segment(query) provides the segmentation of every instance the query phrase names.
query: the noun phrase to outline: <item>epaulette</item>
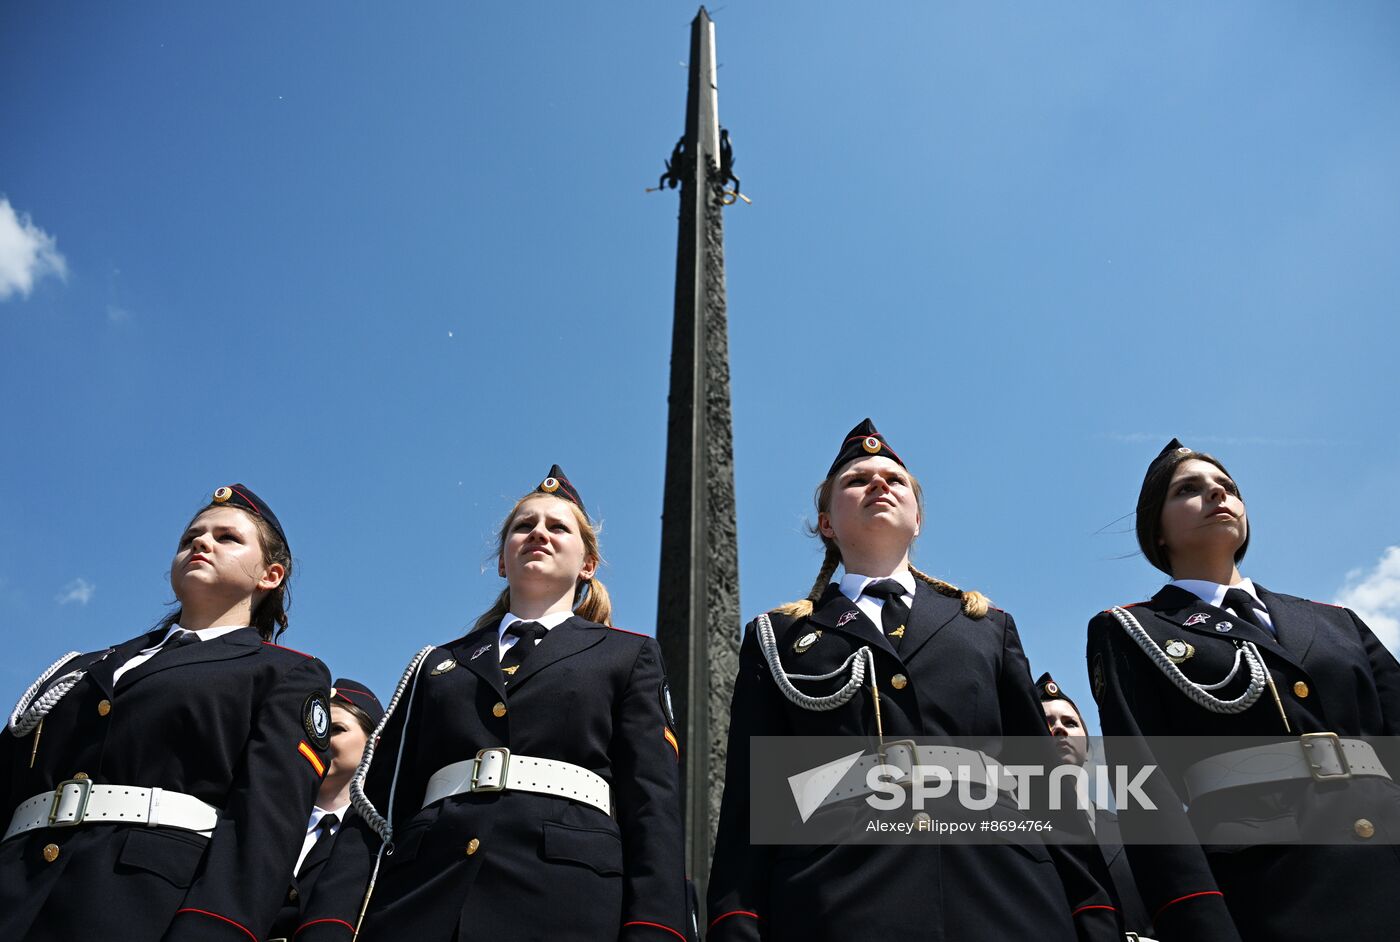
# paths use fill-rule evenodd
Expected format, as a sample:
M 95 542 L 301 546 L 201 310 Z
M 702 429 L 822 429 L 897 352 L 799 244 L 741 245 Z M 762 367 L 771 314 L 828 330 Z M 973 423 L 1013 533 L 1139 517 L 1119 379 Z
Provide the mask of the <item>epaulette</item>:
M 1309 599 L 1308 602 L 1326 607 L 1346 610 L 1346 606 L 1333 603 L 1327 603 Z
M 1148 600 L 1144 600 L 1138 602 L 1121 605 L 1114 607 L 1127 609 L 1139 606 L 1145 604 Z M 1112 608 L 1103 610 L 1103 614 L 1107 614 L 1111 612 Z
M 621 628 L 614 626 L 607 626 L 612 630 L 637 636 L 646 638 L 649 637 L 653 637 L 643 633 Z
M 300 655 L 303 657 L 311 659 L 315 659 L 314 655 L 271 642 L 265 640 L 261 643 L 267 646 L 276 648 Z

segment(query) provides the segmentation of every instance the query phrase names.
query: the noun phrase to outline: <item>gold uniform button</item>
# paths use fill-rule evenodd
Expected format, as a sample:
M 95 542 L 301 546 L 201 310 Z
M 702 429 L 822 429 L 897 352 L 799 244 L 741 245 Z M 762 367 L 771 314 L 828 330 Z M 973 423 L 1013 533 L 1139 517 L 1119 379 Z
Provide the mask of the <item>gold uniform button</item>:
M 1354 833 L 1359 837 L 1363 839 L 1369 839 L 1373 837 L 1375 833 L 1375 826 L 1367 819 L 1363 818 L 1357 820 L 1353 826 Z
M 466 854 L 469 856 L 473 855 L 480 849 L 480 841 L 476 838 L 472 838 L 466 846 Z
M 42 853 L 44 860 L 50 864 L 57 860 L 60 854 L 60 849 L 58 845 L 51 843 L 44 846 Z
M 507 710 L 506 705 L 502 702 L 497 702 L 492 708 L 492 715 L 498 718 L 506 716 Z
M 109 699 L 102 699 L 97 706 L 97 711 L 100 716 L 105 717 L 112 711 L 112 705 Z
M 288 902 L 295 902 L 297 899 L 299 894 L 296 888 L 290 888 L 288 894 Z
M 903 690 L 908 684 L 908 679 L 906 675 L 902 674 L 896 674 L 892 676 L 890 683 L 892 687 L 897 690 Z
M 1310 689 L 1306 683 L 1302 681 L 1298 681 L 1293 686 L 1293 692 L 1300 700 L 1308 697 L 1310 693 Z

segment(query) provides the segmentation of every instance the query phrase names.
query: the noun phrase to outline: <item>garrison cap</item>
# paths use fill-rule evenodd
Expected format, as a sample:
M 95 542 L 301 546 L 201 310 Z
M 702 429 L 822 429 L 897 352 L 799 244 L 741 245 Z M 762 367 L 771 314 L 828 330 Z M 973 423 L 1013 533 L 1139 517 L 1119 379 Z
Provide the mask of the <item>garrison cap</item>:
M 1042 674 L 1035 684 L 1038 695 L 1041 702 L 1056 700 L 1062 700 L 1068 703 L 1082 719 L 1082 713 L 1074 702 L 1053 679 L 1050 673 L 1046 672 Z
M 1177 438 L 1173 438 L 1150 463 L 1143 480 L 1136 507 L 1136 534 L 1140 550 L 1149 563 L 1170 576 L 1172 572 L 1166 548 L 1159 544 L 1160 520 L 1154 520 L 1144 515 L 1144 510 L 1155 512 L 1158 516 L 1166 499 L 1168 487 L 1178 465 L 1189 459 L 1198 458 L 1225 470 L 1217 459 L 1186 446 Z M 1237 563 L 1245 556 L 1249 542 L 1249 533 L 1247 529 L 1245 538 L 1233 557 Z
M 211 505 L 227 505 L 240 507 L 266 520 L 285 544 L 290 545 L 286 535 L 278 519 L 269 506 L 249 488 L 240 482 L 230 485 L 220 487 L 213 492 L 211 499 Z
M 385 712 L 383 706 L 373 692 L 369 690 L 368 686 L 353 680 L 342 678 L 335 681 L 330 691 L 332 703 L 339 701 L 355 706 L 364 712 L 370 720 L 372 726 L 377 727 Z
M 875 427 L 870 418 L 866 418 L 851 430 L 845 438 L 826 476 L 831 479 L 846 463 L 856 459 L 877 456 L 889 458 L 904 468 L 904 463 L 889 446 L 884 437 Z
M 587 514 L 586 509 L 578 491 L 565 475 L 562 469 L 558 464 L 553 464 L 548 474 L 536 488 L 536 492 L 548 494 L 569 500 L 577 505 L 580 510 Z

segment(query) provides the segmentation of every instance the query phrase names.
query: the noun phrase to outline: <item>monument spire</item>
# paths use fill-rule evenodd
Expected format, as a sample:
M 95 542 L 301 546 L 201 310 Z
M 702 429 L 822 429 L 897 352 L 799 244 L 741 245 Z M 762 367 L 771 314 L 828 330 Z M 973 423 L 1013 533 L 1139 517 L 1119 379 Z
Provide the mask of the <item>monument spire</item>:
M 736 670 L 740 626 L 735 499 L 723 244 L 723 209 L 738 193 L 726 194 L 724 186 L 732 177 L 732 153 L 718 120 L 714 23 L 702 5 L 691 26 L 685 133 L 673 152 L 661 184 L 680 188 L 680 198 L 657 632 L 673 688 L 673 702 L 682 744 L 683 813 L 687 837 L 687 866 L 703 900 L 722 789 L 730 694 Z

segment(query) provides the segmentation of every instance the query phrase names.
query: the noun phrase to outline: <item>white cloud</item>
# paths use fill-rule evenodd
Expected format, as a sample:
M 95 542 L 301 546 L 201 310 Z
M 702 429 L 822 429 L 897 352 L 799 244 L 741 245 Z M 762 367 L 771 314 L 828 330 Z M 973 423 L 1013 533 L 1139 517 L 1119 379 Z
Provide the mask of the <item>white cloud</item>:
M 106 313 L 108 322 L 112 324 L 126 324 L 130 319 L 131 315 L 129 309 L 114 305 L 108 305 Z
M 30 294 L 36 281 L 49 273 L 65 279 L 68 265 L 63 255 L 58 251 L 55 238 L 33 224 L 28 214 L 17 214 L 6 197 L 0 196 L 0 302 L 17 293 L 24 298 Z
M 1392 652 L 1400 652 L 1400 546 L 1390 546 L 1385 550 L 1372 570 L 1358 569 L 1347 574 L 1345 587 L 1338 596 L 1337 603 L 1352 609 Z
M 85 606 L 90 600 L 95 592 L 96 585 L 80 577 L 66 584 L 56 597 L 57 604 L 64 605 L 75 602 Z

